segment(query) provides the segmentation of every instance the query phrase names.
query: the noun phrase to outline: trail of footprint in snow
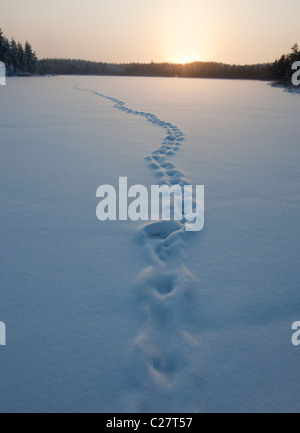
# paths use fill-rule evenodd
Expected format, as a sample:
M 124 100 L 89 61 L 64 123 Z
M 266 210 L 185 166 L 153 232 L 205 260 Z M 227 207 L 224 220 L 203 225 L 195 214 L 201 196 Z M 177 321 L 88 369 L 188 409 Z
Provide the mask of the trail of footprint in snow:
M 170 392 L 180 381 L 180 373 L 189 368 L 189 359 L 187 353 L 187 333 L 181 328 L 188 313 L 190 300 L 189 295 L 193 288 L 194 282 L 194 277 L 184 265 L 184 247 L 183 236 L 185 232 L 186 219 L 181 221 L 160 221 L 143 224 L 140 229 L 140 242 L 147 247 L 151 264 L 137 279 L 138 296 L 142 298 L 147 318 L 144 330 L 140 333 L 135 342 L 135 347 L 141 354 L 145 361 L 139 371 L 135 367 L 131 383 L 137 382 L 135 394 L 132 396 L 129 410 L 141 411 L 153 397 L 159 395 L 161 399 L 176 400 L 176 392 Z M 105 95 L 96 91 L 78 88 L 79 84 L 75 84 L 74 89 L 84 92 L 88 92 L 112 102 L 115 108 L 129 114 L 143 117 L 148 121 L 165 130 L 166 134 L 159 148 L 145 158 L 149 165 L 160 177 L 160 184 L 169 186 L 176 185 L 184 186 L 189 184 L 184 175 L 168 158 L 176 153 L 180 148 L 184 140 L 184 134 L 178 127 L 163 121 L 153 114 L 128 108 L 123 101 Z M 179 331 L 175 330 L 178 325 Z

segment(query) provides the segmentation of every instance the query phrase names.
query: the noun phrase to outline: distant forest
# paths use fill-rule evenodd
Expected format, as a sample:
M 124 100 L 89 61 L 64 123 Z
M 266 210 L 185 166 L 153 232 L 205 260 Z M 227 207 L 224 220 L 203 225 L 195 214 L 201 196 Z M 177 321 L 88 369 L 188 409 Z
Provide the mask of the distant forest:
M 16 43 L 14 39 L 8 40 L 0 28 L 0 61 L 5 63 L 7 70 L 7 74 L 11 76 L 16 75 L 22 76 L 31 75 L 103 75 L 126 76 L 171 77 L 200 78 L 241 79 L 246 79 L 275 81 L 282 84 L 291 85 L 292 67 L 293 62 L 300 60 L 300 52 L 297 44 L 293 46 L 291 54 L 284 55 L 273 63 L 260 64 L 254 65 L 231 65 L 214 62 L 197 62 L 186 64 L 158 63 L 143 64 L 139 63 L 123 64 L 114 64 L 81 60 L 63 59 L 38 59 L 29 42 L 25 43 L 24 47 L 20 42 Z
M 138 63 L 126 64 L 117 64 L 99 63 L 79 60 L 61 59 L 44 59 L 39 62 L 41 74 L 59 74 L 68 75 L 72 74 L 87 75 L 105 75 L 128 76 L 168 77 L 205 78 L 220 78 L 243 79 L 268 80 L 272 79 L 272 64 L 264 64 L 240 66 L 223 64 L 214 62 L 196 62 L 188 64 L 155 63 L 145 64 Z

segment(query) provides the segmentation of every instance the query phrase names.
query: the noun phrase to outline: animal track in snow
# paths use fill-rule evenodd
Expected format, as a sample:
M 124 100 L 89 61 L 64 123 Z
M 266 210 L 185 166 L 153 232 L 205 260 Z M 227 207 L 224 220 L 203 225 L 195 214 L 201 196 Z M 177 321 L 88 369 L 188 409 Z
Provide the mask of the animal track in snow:
M 188 308 L 188 293 L 192 285 L 193 277 L 184 264 L 184 238 L 186 220 L 184 218 L 180 221 L 162 221 L 150 222 L 140 226 L 139 231 L 139 237 L 148 252 L 150 264 L 137 278 L 137 290 L 144 300 L 146 318 L 145 327 L 136 339 L 136 348 L 141 349 L 147 369 L 148 378 L 143 377 L 139 378 L 141 389 L 145 385 L 145 389 L 149 389 L 149 378 L 153 385 L 153 393 L 165 393 L 161 390 L 171 389 L 181 369 L 189 364 L 188 354 L 182 348 L 185 344 L 184 330 L 181 329 L 181 318 L 185 315 Z M 165 135 L 158 149 L 145 157 L 149 166 L 159 178 L 159 185 L 178 185 L 183 186 L 189 184 L 184 175 L 168 157 L 174 155 L 182 147 L 185 137 L 183 133 L 176 125 L 163 121 L 154 114 L 136 110 L 126 107 L 125 102 L 92 90 L 81 89 L 75 84 L 74 89 L 84 92 L 88 92 L 112 102 L 115 108 L 127 114 L 143 117 L 149 122 L 165 131 Z M 141 404 L 137 395 L 135 409 Z M 180 331 L 174 332 L 179 327 Z

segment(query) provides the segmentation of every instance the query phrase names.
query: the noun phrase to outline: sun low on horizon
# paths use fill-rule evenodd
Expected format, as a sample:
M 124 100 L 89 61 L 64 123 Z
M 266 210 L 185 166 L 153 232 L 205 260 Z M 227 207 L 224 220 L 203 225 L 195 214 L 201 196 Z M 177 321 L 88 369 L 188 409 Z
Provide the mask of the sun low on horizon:
M 200 62 L 204 61 L 201 56 L 193 56 L 189 57 L 183 56 L 177 56 L 179 57 L 175 57 L 171 62 L 171 63 L 178 64 L 186 65 L 189 64 L 196 62 Z
M 185 65 L 196 62 L 198 60 L 192 59 L 178 59 L 180 60 L 176 60 L 172 63 Z

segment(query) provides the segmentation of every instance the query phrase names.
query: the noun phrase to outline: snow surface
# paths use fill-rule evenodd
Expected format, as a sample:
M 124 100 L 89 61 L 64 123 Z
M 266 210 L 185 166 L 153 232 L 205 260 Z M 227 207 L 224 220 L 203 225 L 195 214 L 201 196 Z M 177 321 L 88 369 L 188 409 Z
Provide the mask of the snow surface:
M 287 93 L 262 82 L 211 80 L 103 77 L 57 77 L 53 78 L 10 78 L 0 92 L 1 165 L 0 262 L 1 285 L 0 318 L 7 325 L 7 347 L 0 347 L 0 412 L 300 412 L 299 348 L 291 345 L 291 324 L 300 319 L 299 178 L 300 95 Z M 96 218 L 96 189 L 103 184 L 117 185 L 120 176 L 127 176 L 130 184 L 150 185 L 175 180 L 205 186 L 205 229 L 198 233 L 184 232 L 180 223 L 159 225 L 130 222 L 99 222 Z

